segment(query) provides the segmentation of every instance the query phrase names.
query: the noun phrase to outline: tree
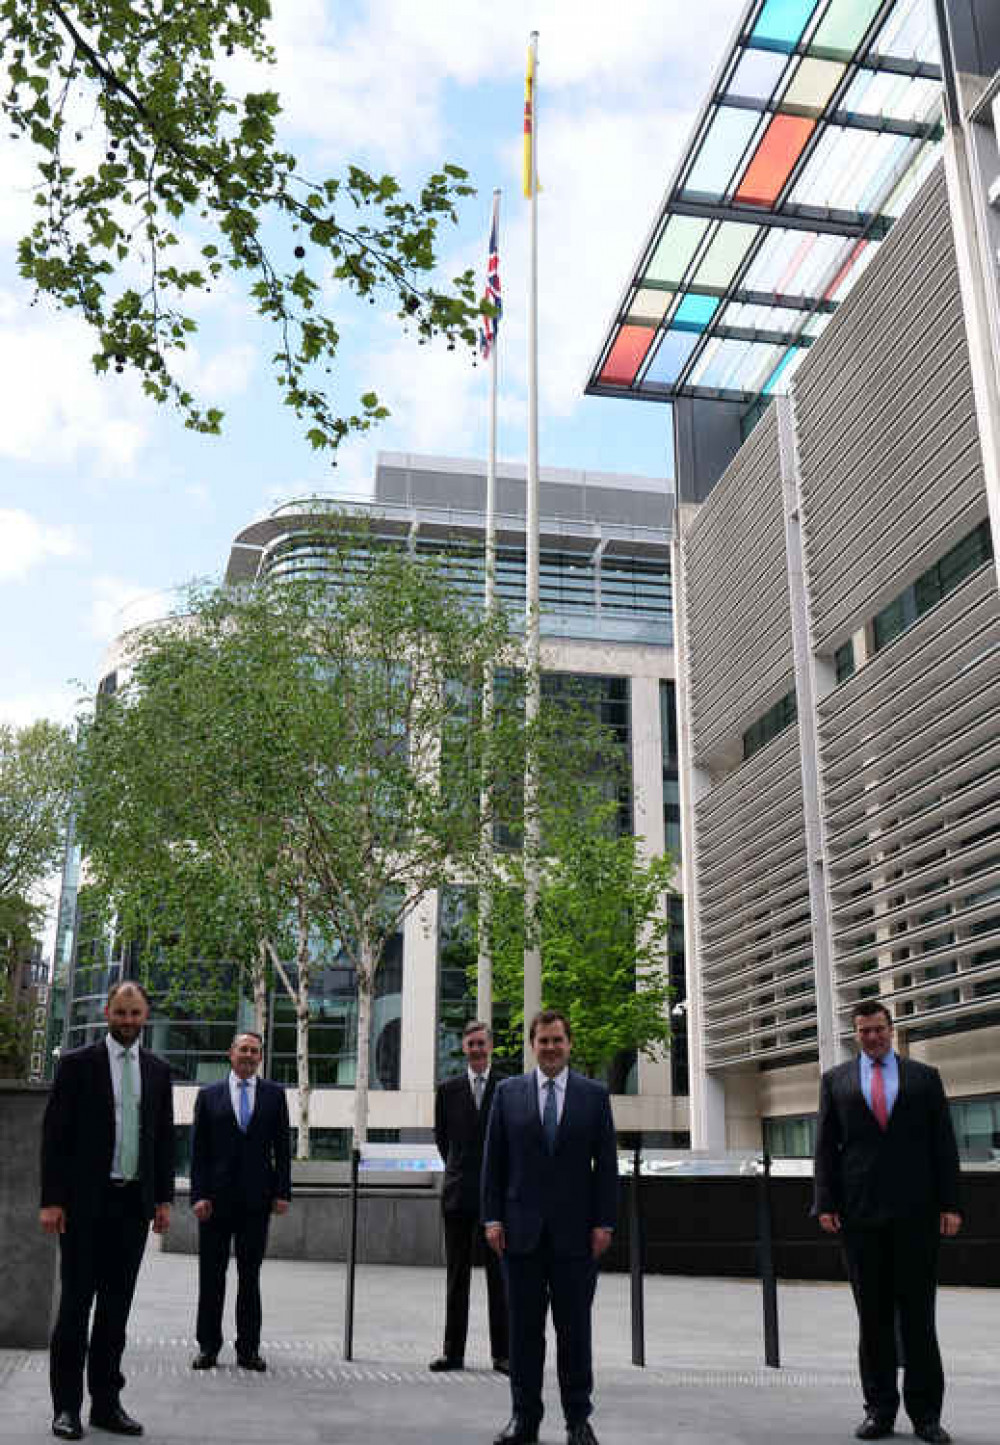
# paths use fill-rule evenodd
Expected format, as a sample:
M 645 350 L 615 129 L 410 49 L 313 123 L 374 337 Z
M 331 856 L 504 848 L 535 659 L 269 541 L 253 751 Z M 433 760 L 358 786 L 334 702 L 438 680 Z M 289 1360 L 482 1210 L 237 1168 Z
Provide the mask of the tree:
M 668 924 L 664 895 L 670 890 L 673 866 L 669 856 L 643 857 L 638 838 L 617 828 L 618 804 L 603 797 L 595 782 L 585 783 L 564 806 L 543 808 L 543 860 L 536 927 L 541 944 L 543 1004 L 563 1010 L 572 1022 L 574 1063 L 590 1076 L 609 1070 L 625 1054 L 635 1051 L 651 1056 L 670 1043 L 669 978 L 665 958 Z M 492 900 L 495 997 L 510 1006 L 510 1023 L 517 1032 L 522 1026 L 524 925 L 522 858 L 515 855 L 495 880 Z
M 301 1141 L 308 1130 L 310 981 L 317 944 L 335 945 L 353 970 L 358 995 L 355 1142 L 365 1139 L 372 1007 L 377 972 L 391 940 L 420 900 L 477 852 L 479 793 L 483 755 L 506 744 L 502 727 L 485 739 L 468 707 L 487 662 L 505 661 L 510 646 L 502 618 L 481 619 L 458 599 L 432 558 L 417 558 L 328 518 L 316 518 L 325 566 L 317 576 L 260 587 L 245 595 L 221 591 L 193 598 L 184 621 L 149 630 L 135 643 L 130 678 L 118 696 L 103 702 L 85 736 L 80 815 L 80 839 L 121 933 L 139 945 L 144 962 L 187 984 L 193 973 L 211 974 L 212 960 L 238 961 L 258 980 L 265 960 L 294 998 L 298 1028 Z
M 34 942 L 34 931 L 41 921 L 42 912 L 15 893 L 0 899 L 0 1077 L 19 1078 L 25 1075 L 28 1053 L 30 1018 L 23 1005 L 27 1000 L 23 987 L 24 971 L 30 961 Z
M 324 310 L 323 288 L 328 279 L 374 305 L 384 293 L 422 342 L 438 334 L 473 345 L 476 313 L 471 271 L 455 278 L 450 292 L 432 286 L 440 223 L 455 220 L 457 202 L 472 193 L 464 169 L 446 163 L 407 200 L 395 178 L 348 165 L 343 176 L 311 180 L 278 141 L 279 97 L 269 89 L 232 95 L 225 82 L 237 59 L 262 68 L 275 59 L 267 37 L 269 0 L 0 0 L 0 43 L 7 65 L 8 87 L 1 104 L 13 134 L 37 153 L 37 221 L 18 246 L 20 273 L 58 306 L 77 311 L 96 334 L 96 371 L 134 369 L 150 398 L 178 406 L 189 428 L 217 433 L 223 412 L 191 395 L 175 372 L 178 358 L 198 329 L 192 303 L 229 275 L 239 278 L 256 313 L 275 328 L 274 375 L 284 401 L 304 422 L 313 448 L 334 448 L 352 430 L 365 430 L 388 413 L 370 389 L 343 412 L 326 391 L 340 338 L 336 319 Z
M 20 729 L 0 723 L 0 901 L 12 898 L 30 899 L 33 891 L 57 865 L 62 849 L 74 774 L 74 749 L 69 730 L 49 721 L 43 719 Z

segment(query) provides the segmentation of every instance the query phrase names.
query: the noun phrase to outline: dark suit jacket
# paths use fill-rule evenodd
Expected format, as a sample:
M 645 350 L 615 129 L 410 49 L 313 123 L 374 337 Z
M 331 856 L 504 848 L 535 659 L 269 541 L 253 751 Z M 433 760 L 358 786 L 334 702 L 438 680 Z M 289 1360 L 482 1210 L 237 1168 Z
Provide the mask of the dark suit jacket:
M 246 1134 L 240 1130 L 232 1107 L 228 1078 L 199 1090 L 195 1103 L 191 1151 L 191 1203 L 207 1198 L 222 1208 L 238 1204 L 255 1209 L 269 1208 L 274 1199 L 291 1199 L 289 1118 L 284 1088 L 261 1077 L 256 1083 L 254 1108 Z
M 463 1213 L 478 1217 L 480 1200 L 480 1180 L 486 1128 L 497 1084 L 495 1073 L 491 1068 L 481 1107 L 477 1111 L 467 1071 L 441 1082 L 436 1092 L 434 1131 L 436 1146 L 446 1166 L 442 1194 L 442 1208 L 445 1213 Z
M 70 1052 L 61 1057 L 44 1116 L 42 1146 L 41 1207 L 60 1205 L 66 1210 L 67 1222 L 96 1216 L 112 1166 L 115 1137 L 114 1101 L 109 1054 L 105 1040 Z M 146 1216 L 152 1218 L 155 1204 L 172 1202 L 174 1193 L 174 1143 L 171 1076 L 167 1063 L 141 1047 L 139 1053 L 141 1087 L 139 1161 L 139 1177 Z
M 489 1118 L 482 1182 L 481 1216 L 484 1222 L 499 1221 L 504 1225 L 507 1250 L 515 1254 L 528 1253 L 538 1246 L 543 1230 L 547 1230 L 556 1254 L 590 1257 L 590 1231 L 595 1227 L 614 1228 L 618 1193 L 616 1142 L 609 1096 L 604 1086 L 570 1070 L 554 1154 L 549 1154 L 541 1127 L 535 1070 L 500 1083 Z
M 865 1100 L 860 1081 L 860 1062 L 856 1059 L 828 1070 L 822 1077 L 815 1163 L 815 1213 L 839 1213 L 845 1226 L 869 1225 L 959 1210 L 959 1161 L 953 1126 L 938 1070 L 916 1061 L 899 1059 L 899 1091 L 886 1131 L 882 1132 Z

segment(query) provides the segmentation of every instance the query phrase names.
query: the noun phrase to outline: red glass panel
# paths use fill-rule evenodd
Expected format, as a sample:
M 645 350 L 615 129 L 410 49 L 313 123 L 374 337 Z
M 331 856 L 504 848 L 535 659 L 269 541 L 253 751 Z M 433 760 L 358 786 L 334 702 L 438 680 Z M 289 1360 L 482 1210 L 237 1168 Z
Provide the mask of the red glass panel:
M 656 334 L 655 329 L 623 324 L 621 328 L 599 377 L 599 382 L 617 385 L 630 385 L 633 380 Z
M 832 300 L 848 273 L 852 269 L 867 245 L 866 239 L 861 238 L 855 244 L 824 293 L 824 300 Z
M 746 170 L 734 197 L 736 203 L 769 207 L 775 203 L 816 125 L 815 119 L 779 114 L 774 116 Z

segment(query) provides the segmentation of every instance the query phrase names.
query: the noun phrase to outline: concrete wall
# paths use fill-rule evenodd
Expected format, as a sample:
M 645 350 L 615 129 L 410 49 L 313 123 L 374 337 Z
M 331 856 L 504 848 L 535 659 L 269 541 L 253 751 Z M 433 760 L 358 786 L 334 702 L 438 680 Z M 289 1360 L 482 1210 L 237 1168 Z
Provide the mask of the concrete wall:
M 413 1186 L 394 1188 L 390 1186 L 364 1191 L 359 1204 L 358 1263 L 440 1265 L 444 1260 L 439 1191 L 433 1186 Z M 274 1258 L 343 1261 L 347 1256 L 350 1205 L 349 1192 L 344 1187 L 318 1188 L 296 1188 L 288 1215 L 272 1217 L 267 1254 Z M 180 1186 L 169 1233 L 162 1238 L 161 1249 L 173 1253 L 197 1252 L 197 1227 L 185 1188 Z
M 40 1180 L 39 1143 L 42 1118 L 48 1094 L 48 1087 L 0 1081 L 0 1258 L 3 1262 L 3 1288 L 0 1292 L 0 1348 L 46 1348 L 51 1330 L 58 1255 L 56 1243 L 41 1232 L 38 1221 Z

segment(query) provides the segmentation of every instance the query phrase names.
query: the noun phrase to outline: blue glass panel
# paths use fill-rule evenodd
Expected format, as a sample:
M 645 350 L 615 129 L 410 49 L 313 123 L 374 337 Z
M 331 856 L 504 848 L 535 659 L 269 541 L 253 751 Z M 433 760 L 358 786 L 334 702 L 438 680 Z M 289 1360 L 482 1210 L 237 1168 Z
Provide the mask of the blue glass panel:
M 646 376 L 646 381 L 667 385 L 674 383 L 677 379 L 699 340 L 699 333 L 675 331 L 669 328 L 665 333 L 656 355 Z
M 751 34 L 750 44 L 761 48 L 782 51 L 788 53 L 794 49 L 816 9 L 818 0 L 767 0 Z
M 671 325 L 679 330 L 700 332 L 708 325 L 720 303 L 718 298 L 688 293 L 682 300 L 673 316 Z
M 771 97 L 788 63 L 785 55 L 755 48 L 751 48 L 744 51 L 727 88 L 727 94 L 764 101 Z
M 683 191 L 719 197 L 725 194 L 751 139 L 762 121 L 759 112 L 721 106 L 716 109 L 692 167 L 684 183 Z
M 802 348 L 791 347 L 785 354 L 766 382 L 763 388 L 763 395 L 772 395 L 779 384 L 786 369 L 797 356 Z

